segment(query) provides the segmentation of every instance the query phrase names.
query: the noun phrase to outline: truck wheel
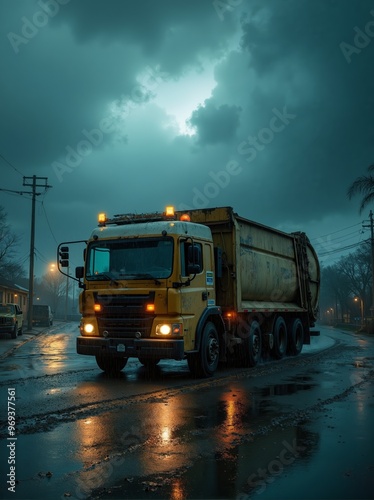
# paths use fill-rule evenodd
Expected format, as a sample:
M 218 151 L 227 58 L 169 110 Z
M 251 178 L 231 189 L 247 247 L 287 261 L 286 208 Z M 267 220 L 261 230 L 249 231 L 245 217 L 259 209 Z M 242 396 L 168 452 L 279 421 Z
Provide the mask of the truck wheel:
M 154 359 L 150 358 L 138 358 L 140 363 L 147 368 L 152 368 L 156 366 L 160 361 L 159 357 Z
M 202 335 L 200 348 L 199 352 L 188 355 L 187 359 L 189 368 L 192 374 L 197 377 L 209 377 L 213 375 L 217 368 L 219 360 L 219 337 L 215 326 L 212 322 L 208 322 L 205 326 Z
M 248 338 L 246 339 L 245 344 L 246 353 L 245 357 L 247 362 L 247 366 L 252 367 L 257 365 L 261 358 L 262 344 L 262 335 L 260 326 L 258 322 L 254 320 L 250 324 L 250 333 Z
M 22 335 L 23 333 L 23 326 L 21 326 L 21 327 L 18 331 L 18 335 Z
M 11 337 L 12 339 L 16 339 L 17 338 L 18 328 L 18 324 L 16 324 L 13 329 L 11 333 Z
M 293 322 L 291 327 L 290 336 L 289 342 L 290 354 L 296 356 L 302 351 L 304 339 L 304 328 L 302 323 L 300 319 L 296 318 Z
M 128 358 L 118 358 L 110 356 L 102 355 L 96 355 L 96 362 L 100 369 L 107 373 L 114 374 L 119 373 L 125 366 L 127 364 Z
M 272 351 L 273 354 L 276 359 L 280 359 L 286 354 L 287 348 L 287 329 L 286 324 L 283 318 L 280 315 L 276 320 L 273 327 L 273 333 L 274 343 Z

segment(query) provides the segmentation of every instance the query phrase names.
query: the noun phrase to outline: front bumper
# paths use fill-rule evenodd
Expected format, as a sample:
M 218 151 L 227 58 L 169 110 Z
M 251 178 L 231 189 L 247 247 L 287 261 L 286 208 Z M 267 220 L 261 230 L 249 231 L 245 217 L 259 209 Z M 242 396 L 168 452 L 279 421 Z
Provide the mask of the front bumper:
M 184 359 L 184 339 L 131 339 L 115 338 L 87 337 L 79 336 L 77 339 L 77 353 L 87 355 L 111 355 L 115 357 L 155 358 L 180 360 Z
M 0 333 L 12 333 L 14 330 L 15 325 L 14 324 L 12 325 L 1 325 L 0 328 Z

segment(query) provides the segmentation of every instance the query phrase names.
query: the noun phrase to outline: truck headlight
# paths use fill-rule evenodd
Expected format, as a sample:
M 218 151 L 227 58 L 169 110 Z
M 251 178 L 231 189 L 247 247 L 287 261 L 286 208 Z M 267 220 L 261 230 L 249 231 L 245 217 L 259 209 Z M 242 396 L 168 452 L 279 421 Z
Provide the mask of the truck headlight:
M 83 328 L 84 332 L 85 333 L 90 334 L 94 332 L 94 325 L 93 325 L 90 323 L 85 323 Z
M 160 324 L 156 326 L 156 335 L 160 335 L 164 336 L 169 335 L 180 335 L 182 331 L 182 325 L 179 323 L 175 324 Z

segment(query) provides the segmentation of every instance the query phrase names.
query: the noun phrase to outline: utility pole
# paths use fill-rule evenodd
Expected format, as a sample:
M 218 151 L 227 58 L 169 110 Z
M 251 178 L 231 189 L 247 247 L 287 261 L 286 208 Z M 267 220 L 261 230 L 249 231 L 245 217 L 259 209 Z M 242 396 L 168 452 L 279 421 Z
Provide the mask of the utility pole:
M 363 225 L 364 228 L 370 228 L 371 232 L 371 239 L 370 237 L 371 245 L 371 261 L 372 281 L 372 299 L 370 311 L 371 311 L 371 316 L 373 319 L 374 315 L 374 229 L 373 214 L 372 210 L 370 210 L 369 217 L 369 224 L 367 225 Z
M 32 330 L 32 312 L 33 306 L 34 284 L 34 265 L 35 231 L 35 201 L 36 197 L 43 193 L 35 191 L 37 187 L 44 187 L 46 191 L 46 189 L 52 187 L 47 184 L 48 178 L 46 177 L 37 177 L 35 174 L 31 177 L 23 177 L 23 186 L 27 186 L 32 188 L 32 208 L 31 225 L 30 248 L 29 282 L 29 291 L 28 314 L 28 330 Z M 37 184 L 37 181 L 45 181 L 41 184 Z

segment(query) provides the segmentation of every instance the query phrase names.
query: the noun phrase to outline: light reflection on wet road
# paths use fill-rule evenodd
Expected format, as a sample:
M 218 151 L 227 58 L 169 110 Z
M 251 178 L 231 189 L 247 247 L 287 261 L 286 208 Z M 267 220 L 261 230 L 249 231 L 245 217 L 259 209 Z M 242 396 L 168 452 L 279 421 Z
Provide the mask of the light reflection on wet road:
M 17 366 L 16 370 L 4 369 L 0 387 L 5 388 L 10 373 L 18 373 L 20 381 L 16 383 L 19 432 L 17 443 L 17 489 L 10 497 L 4 490 L 4 477 L 0 486 L 2 498 L 63 498 L 66 493 L 72 498 L 169 498 L 175 500 L 187 498 L 352 498 L 368 498 L 374 474 L 373 437 L 374 396 L 372 375 L 374 355 L 373 339 L 362 339 L 349 335 L 340 335 L 341 345 L 318 358 L 305 356 L 294 358 L 249 370 L 221 369 L 213 379 L 198 381 L 191 379 L 185 363 L 162 362 L 153 377 L 136 361 L 131 361 L 121 376 L 111 379 L 100 373 L 92 359 L 75 355 L 74 324 L 69 330 L 39 337 L 20 348 L 16 354 L 2 361 L 5 367 Z M 0 451 L 1 464 L 6 463 L 6 449 L 3 445 Z M 338 338 L 339 333 L 324 332 Z

